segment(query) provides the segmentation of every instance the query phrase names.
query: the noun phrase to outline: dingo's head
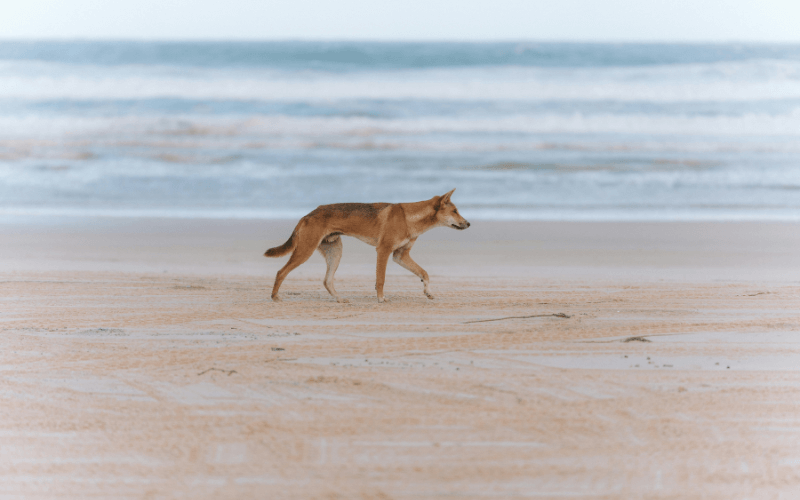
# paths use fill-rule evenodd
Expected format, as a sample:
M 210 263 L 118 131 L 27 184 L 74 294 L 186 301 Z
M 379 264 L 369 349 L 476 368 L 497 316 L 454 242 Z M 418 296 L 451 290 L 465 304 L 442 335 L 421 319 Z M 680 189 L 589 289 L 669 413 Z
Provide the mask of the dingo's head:
M 440 197 L 435 198 L 434 208 L 436 211 L 436 218 L 440 225 L 452 227 L 456 229 L 463 230 L 470 227 L 470 223 L 460 215 L 456 207 L 450 200 L 451 196 L 455 189 L 454 189 Z

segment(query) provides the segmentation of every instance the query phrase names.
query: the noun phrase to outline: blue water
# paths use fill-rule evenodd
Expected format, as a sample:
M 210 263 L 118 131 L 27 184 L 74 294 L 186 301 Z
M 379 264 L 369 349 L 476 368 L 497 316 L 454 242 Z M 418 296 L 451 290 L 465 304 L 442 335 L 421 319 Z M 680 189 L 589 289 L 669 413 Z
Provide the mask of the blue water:
M 723 44 L 416 43 L 222 42 L 188 43 L 138 42 L 0 42 L 0 214 L 283 218 L 300 216 L 320 204 L 348 201 L 407 201 L 425 199 L 457 187 L 454 199 L 467 218 L 577 220 L 800 220 L 800 46 Z

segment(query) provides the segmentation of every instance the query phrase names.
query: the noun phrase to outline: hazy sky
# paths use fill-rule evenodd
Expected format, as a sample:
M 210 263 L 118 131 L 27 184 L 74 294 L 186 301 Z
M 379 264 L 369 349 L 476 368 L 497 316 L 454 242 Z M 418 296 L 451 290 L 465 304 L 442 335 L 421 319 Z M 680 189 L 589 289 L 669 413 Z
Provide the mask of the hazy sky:
M 663 41 L 800 41 L 800 0 L 416 0 L 15 0 L 0 0 L 0 38 L 237 39 L 364 39 L 389 40 L 520 40 Z

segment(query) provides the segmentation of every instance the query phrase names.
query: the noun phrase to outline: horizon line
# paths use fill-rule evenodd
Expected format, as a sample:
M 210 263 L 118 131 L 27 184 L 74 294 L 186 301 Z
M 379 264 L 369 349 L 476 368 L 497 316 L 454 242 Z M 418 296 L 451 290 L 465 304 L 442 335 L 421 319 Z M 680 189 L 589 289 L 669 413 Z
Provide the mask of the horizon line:
M 466 39 L 454 38 L 450 39 L 430 38 L 405 39 L 357 38 L 318 38 L 304 37 L 258 38 L 232 37 L 228 38 L 206 38 L 108 37 L 60 36 L 54 37 L 4 37 L 0 35 L 0 43 L 13 42 L 131 42 L 142 43 L 345 43 L 426 44 L 506 44 L 563 44 L 654 45 L 728 45 L 732 44 L 753 45 L 800 45 L 800 39 L 795 41 L 781 40 L 714 39 L 659 39 L 655 40 L 633 39 L 582 39 L 552 38 L 544 39 L 522 38 Z

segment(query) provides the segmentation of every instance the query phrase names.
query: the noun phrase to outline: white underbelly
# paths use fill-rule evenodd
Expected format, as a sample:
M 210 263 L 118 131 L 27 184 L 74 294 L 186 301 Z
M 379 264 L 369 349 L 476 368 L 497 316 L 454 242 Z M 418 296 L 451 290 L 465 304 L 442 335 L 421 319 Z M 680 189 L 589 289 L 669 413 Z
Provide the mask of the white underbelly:
M 366 237 L 367 236 L 354 235 L 350 235 L 372 246 L 377 246 L 378 242 L 376 238 Z

